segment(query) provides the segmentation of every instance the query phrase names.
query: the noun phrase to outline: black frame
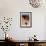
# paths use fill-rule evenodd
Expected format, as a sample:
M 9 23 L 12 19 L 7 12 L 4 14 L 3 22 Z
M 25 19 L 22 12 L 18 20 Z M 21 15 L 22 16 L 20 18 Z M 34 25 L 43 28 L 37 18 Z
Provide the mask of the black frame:
M 20 12 L 20 27 L 23 28 L 31 28 L 32 26 L 32 12 Z M 29 19 L 30 21 L 31 19 L 30 23 L 30 26 L 22 26 L 21 23 L 21 16 L 24 14 L 28 15 L 27 14 L 30 16 Z

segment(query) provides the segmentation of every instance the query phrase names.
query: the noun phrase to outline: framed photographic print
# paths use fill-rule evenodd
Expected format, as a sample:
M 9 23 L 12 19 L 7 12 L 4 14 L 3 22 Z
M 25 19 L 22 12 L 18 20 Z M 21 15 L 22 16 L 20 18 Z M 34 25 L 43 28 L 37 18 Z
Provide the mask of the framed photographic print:
M 20 27 L 22 27 L 27 28 L 32 27 L 32 12 L 20 12 Z

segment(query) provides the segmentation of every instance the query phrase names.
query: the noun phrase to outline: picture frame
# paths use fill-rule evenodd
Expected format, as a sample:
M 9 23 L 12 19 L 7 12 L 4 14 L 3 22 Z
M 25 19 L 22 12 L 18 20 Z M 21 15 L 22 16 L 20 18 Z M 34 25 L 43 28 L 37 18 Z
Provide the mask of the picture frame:
M 31 28 L 32 26 L 32 12 L 20 12 L 20 27 L 27 28 Z

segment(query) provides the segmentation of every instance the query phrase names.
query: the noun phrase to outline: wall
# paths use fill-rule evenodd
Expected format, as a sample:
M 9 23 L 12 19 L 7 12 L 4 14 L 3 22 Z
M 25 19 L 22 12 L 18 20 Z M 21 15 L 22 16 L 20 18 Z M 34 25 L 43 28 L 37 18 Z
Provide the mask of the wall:
M 6 16 L 6 17 L 12 17 L 13 19 L 12 25 L 10 31 L 7 32 L 10 33 L 12 36 L 16 38 L 17 40 L 28 40 L 29 39 L 29 37 L 32 37 L 35 34 L 37 35 L 37 37 L 39 40 L 44 40 L 45 39 L 45 35 L 46 33 L 45 33 L 45 28 L 44 28 L 45 27 L 45 22 L 46 20 L 45 20 L 45 15 L 46 15 L 45 11 L 46 12 L 46 9 L 45 8 L 33 8 L 30 5 L 28 0 L 0 0 L 0 18 Z M 20 12 L 32 12 L 32 28 L 20 28 Z M 3 35 L 1 33 L 5 34 L 1 30 L 0 35 Z M 0 39 L 2 39 L 2 38 L 5 39 L 2 36 L 0 36 Z M 45 33 L 45 34 L 44 33 Z

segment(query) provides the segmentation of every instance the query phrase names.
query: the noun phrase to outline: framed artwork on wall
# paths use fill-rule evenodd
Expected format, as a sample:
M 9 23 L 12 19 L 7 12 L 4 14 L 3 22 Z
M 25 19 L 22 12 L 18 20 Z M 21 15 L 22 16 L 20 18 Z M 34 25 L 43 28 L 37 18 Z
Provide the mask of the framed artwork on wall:
M 20 27 L 27 28 L 28 28 L 32 27 L 32 12 L 20 12 Z

